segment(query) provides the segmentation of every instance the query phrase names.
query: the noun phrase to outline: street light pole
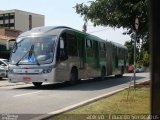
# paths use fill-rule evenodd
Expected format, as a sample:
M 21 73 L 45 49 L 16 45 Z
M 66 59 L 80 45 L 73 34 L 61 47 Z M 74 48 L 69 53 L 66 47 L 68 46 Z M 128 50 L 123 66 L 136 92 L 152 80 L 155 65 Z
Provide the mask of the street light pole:
M 134 45 L 134 89 L 136 85 L 136 44 L 137 36 L 137 32 L 135 32 L 135 36 Z
M 137 34 L 139 26 L 139 20 L 138 15 L 135 20 L 135 34 L 134 47 L 134 89 L 136 85 L 136 48 Z

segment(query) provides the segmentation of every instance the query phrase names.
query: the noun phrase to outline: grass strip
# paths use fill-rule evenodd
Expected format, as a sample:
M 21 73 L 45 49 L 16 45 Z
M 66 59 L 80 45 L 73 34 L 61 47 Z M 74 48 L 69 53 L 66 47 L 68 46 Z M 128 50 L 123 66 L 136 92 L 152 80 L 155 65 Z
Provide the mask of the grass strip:
M 105 98 L 102 99 L 90 104 L 83 106 L 71 111 L 66 112 L 62 114 L 50 118 L 50 120 L 86 120 L 90 119 L 94 120 L 101 119 L 110 119 L 108 118 L 114 115 L 122 115 L 118 117 L 123 117 L 122 119 L 124 119 L 124 117 L 133 117 L 136 115 L 138 115 L 134 117 L 146 117 L 149 113 L 150 109 L 150 90 L 149 86 L 143 86 L 145 85 L 135 88 L 137 89 L 130 88 L 120 92 L 112 96 Z M 139 115 L 145 115 L 143 116 L 137 116 Z M 137 119 L 139 118 L 135 118 Z

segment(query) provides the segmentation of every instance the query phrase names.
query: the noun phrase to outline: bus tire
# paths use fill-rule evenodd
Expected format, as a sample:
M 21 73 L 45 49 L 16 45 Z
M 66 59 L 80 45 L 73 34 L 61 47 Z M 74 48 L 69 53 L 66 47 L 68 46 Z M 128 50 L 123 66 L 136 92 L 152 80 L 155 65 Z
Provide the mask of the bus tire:
M 78 71 L 76 67 L 73 67 L 70 74 L 70 82 L 69 80 L 70 84 L 70 85 L 74 85 L 74 84 L 78 83 Z
M 118 74 L 114 76 L 117 78 L 119 78 L 123 76 L 123 74 Z
M 42 84 L 42 82 L 32 82 L 32 84 L 36 87 L 40 87 Z
M 121 69 L 121 73 L 115 77 L 122 77 L 124 73 L 124 67 L 122 65 Z
M 101 69 L 101 78 L 103 81 L 106 75 L 106 68 L 103 66 Z
M 121 74 L 123 77 L 124 71 L 124 66 L 122 66 L 121 69 Z

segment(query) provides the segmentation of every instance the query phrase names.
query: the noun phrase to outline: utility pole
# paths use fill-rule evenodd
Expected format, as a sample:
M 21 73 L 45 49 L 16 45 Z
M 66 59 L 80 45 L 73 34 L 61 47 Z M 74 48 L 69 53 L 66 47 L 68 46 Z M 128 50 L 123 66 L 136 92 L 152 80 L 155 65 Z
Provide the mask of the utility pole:
M 134 89 L 136 85 L 136 41 L 137 33 L 135 31 L 135 35 L 134 46 Z
M 135 22 L 135 31 L 136 29 L 135 34 L 134 47 L 134 89 L 136 85 L 136 48 L 137 34 L 139 26 L 139 21 L 138 17 L 136 17 Z
M 83 30 L 82 31 L 86 33 L 87 29 L 87 22 L 85 22 L 83 26 Z
M 159 120 L 160 120 L 160 54 L 159 56 L 160 52 L 160 13 L 159 15 L 160 7 L 160 0 L 150 0 L 150 8 L 151 12 L 150 13 L 150 17 L 149 17 L 151 22 L 150 26 L 151 34 L 151 115 L 158 119 Z M 151 120 L 157 120 L 152 117 Z

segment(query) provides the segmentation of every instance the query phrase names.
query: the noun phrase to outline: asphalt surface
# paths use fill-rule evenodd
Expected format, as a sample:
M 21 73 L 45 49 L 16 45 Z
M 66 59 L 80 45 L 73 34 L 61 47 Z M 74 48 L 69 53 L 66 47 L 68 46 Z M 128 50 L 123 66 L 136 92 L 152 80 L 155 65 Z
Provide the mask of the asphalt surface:
M 48 114 L 54 111 L 56 111 L 64 108 L 93 98 L 119 89 L 124 88 L 130 85 L 130 82 L 132 79 L 133 74 L 125 74 L 122 78 L 117 78 L 113 77 L 115 76 L 107 77 L 103 80 L 99 79 L 100 78 L 93 79 L 89 79 L 81 81 L 79 84 L 72 86 L 66 83 L 47 85 L 43 85 L 42 87 L 38 88 L 35 87 L 31 84 L 17 83 L 19 84 L 13 83 L 8 83 L 6 79 L 0 80 L 0 115 L 0 119 L 3 118 L 7 117 L 12 118 L 18 118 L 18 120 L 27 120 L 44 114 Z M 136 83 L 141 82 L 150 79 L 149 74 L 150 73 L 137 73 L 136 76 Z

